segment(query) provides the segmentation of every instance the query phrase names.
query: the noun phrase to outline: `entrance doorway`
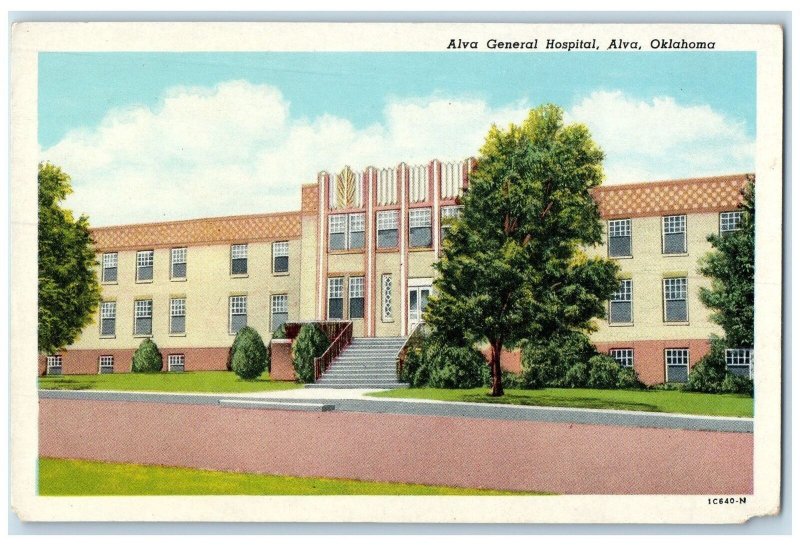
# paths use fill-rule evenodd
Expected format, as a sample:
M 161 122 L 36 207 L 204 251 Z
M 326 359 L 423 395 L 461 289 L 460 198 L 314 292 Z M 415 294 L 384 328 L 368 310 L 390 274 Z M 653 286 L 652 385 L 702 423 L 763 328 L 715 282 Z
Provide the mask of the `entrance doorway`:
M 427 305 L 429 297 L 431 293 L 431 285 L 425 286 L 410 286 L 408 289 L 408 333 L 410 334 L 419 323 L 423 321 L 423 313 Z

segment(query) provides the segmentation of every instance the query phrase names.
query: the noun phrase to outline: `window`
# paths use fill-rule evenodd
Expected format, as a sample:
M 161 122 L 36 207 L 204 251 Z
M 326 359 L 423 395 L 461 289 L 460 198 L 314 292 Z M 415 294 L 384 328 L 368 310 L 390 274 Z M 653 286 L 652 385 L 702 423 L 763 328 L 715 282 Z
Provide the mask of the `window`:
M 730 373 L 752 379 L 753 375 L 753 349 L 745 348 L 740 348 L 736 349 L 726 349 L 726 368 Z
M 394 248 L 398 246 L 398 235 L 399 213 L 396 209 L 391 211 L 379 211 L 377 214 L 377 248 Z
M 271 329 L 273 332 L 279 328 L 288 321 L 288 295 L 284 294 L 271 296 Z
M 187 250 L 184 246 L 183 248 L 175 248 L 171 249 L 171 279 L 185 279 L 187 275 Z
M 663 280 L 664 302 L 664 318 L 665 322 L 688 322 L 687 296 L 687 278 L 667 278 Z
M 104 374 L 113 373 L 113 369 L 114 359 L 113 355 L 105 355 L 99 357 L 99 373 Z
M 441 208 L 440 237 L 440 241 L 444 241 L 452 223 L 458 218 L 460 217 L 463 211 L 463 206 L 445 206 Z
M 347 219 L 347 215 L 331 215 L 329 218 L 329 250 L 345 250 L 347 246 L 346 243 Z
M 273 273 L 287 273 L 289 270 L 289 243 L 286 241 L 272 243 L 273 269 Z
M 610 257 L 627 257 L 632 256 L 631 233 L 631 219 L 620 219 L 618 220 L 610 220 L 608 223 L 608 249 Z
M 632 280 L 621 280 L 617 291 L 611 296 L 609 312 L 609 323 L 614 324 L 629 324 L 633 322 L 632 317 Z
M 248 270 L 247 258 L 248 254 L 248 244 L 236 244 L 231 246 L 231 275 L 246 275 Z
M 102 256 L 102 275 L 101 282 L 106 283 L 113 283 L 117 282 L 118 255 L 115 251 L 114 253 L 104 253 Z
M 62 375 L 62 355 L 51 355 L 47 357 L 47 375 Z
M 359 319 L 364 318 L 364 277 L 349 277 L 349 315 L 351 319 Z
M 137 268 L 136 279 L 138 282 L 145 281 L 152 281 L 153 277 L 153 271 L 154 251 L 150 250 L 142 251 L 137 252 Z
M 431 208 L 424 208 L 422 209 L 413 209 L 409 211 L 409 243 L 411 248 L 419 248 L 430 247 L 432 244 L 431 221 Z
M 343 319 L 343 278 L 328 278 L 328 319 Z
M 349 215 L 349 229 L 348 248 L 353 249 L 363 249 L 365 245 L 365 213 L 354 213 Z
M 134 335 L 139 336 L 150 336 L 152 333 L 152 300 L 136 300 L 134 308 L 135 312 L 134 323 Z
M 623 349 L 610 349 L 609 354 L 621 367 L 632 368 L 634 365 L 634 353 L 633 349 L 629 348 Z
M 247 326 L 247 296 L 231 296 L 229 299 L 229 331 L 231 334 L 235 334 L 241 329 Z
M 186 318 L 186 302 L 185 298 L 174 298 L 170 300 L 170 334 L 185 334 Z
M 185 354 L 169 354 L 168 357 L 168 372 L 183 372 L 185 369 Z
M 382 295 L 382 322 L 392 322 L 392 274 L 383 274 L 382 277 L 381 291 Z
M 115 336 L 116 308 L 116 302 L 112 301 L 108 301 L 100 303 L 100 333 L 101 337 L 111 337 Z
M 683 254 L 687 252 L 686 237 L 686 215 L 677 215 L 675 216 L 668 216 L 662 217 L 663 239 L 663 243 L 662 254 Z
M 686 382 L 688 378 L 689 360 L 689 349 L 665 349 L 666 382 L 677 382 L 682 383 Z
M 720 235 L 724 236 L 740 229 L 742 218 L 742 211 L 733 211 L 731 212 L 724 212 L 720 213 L 719 226 Z

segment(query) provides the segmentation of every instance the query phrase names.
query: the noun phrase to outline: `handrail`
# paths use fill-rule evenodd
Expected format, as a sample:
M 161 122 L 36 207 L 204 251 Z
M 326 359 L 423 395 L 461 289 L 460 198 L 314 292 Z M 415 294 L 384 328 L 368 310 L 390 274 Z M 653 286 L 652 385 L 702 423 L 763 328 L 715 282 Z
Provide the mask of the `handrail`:
M 402 379 L 402 373 L 407 350 L 411 342 L 422 336 L 422 332 L 425 327 L 425 322 L 418 322 L 405 342 L 398 352 L 396 359 L 396 372 L 398 380 Z
M 339 332 L 322 355 L 314 358 L 314 381 L 316 382 L 328 368 L 335 358 L 339 356 L 343 349 L 349 345 L 352 339 L 352 322 L 348 321 L 344 327 Z

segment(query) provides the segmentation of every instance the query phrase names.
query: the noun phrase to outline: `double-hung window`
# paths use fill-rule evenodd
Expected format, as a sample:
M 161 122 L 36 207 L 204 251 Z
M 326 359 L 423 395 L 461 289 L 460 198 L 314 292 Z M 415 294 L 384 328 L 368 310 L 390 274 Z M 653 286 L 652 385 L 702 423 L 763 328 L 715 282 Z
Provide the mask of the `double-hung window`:
M 689 372 L 689 350 L 685 348 L 681 349 L 666 349 L 665 352 L 666 381 L 683 383 L 687 381 Z
M 104 374 L 113 373 L 114 358 L 113 355 L 104 355 L 99 357 L 99 373 Z
M 463 206 L 445 206 L 441 208 L 440 231 L 440 241 L 444 241 L 450 229 L 451 224 L 460 217 L 463 211 Z
M 328 279 L 328 319 L 343 319 L 344 315 L 343 284 L 343 278 L 339 277 Z
M 663 235 L 662 244 L 662 254 L 684 254 L 687 252 L 686 231 L 686 215 L 674 215 L 672 216 L 666 216 L 662 217 L 662 231 Z
M 329 216 L 329 250 L 333 251 L 338 250 L 345 250 L 347 247 L 347 215 L 341 214 L 339 215 L 333 215 Z
M 118 254 L 114 252 L 112 253 L 104 253 L 102 256 L 102 269 L 101 282 L 106 283 L 117 283 L 118 261 Z
M 171 279 L 185 279 L 187 275 L 187 247 L 182 247 L 180 248 L 175 248 L 171 249 Z
M 284 294 L 271 295 L 271 331 L 275 331 L 288 321 L 288 295 Z
M 365 245 L 365 213 L 353 213 L 348 215 L 348 220 L 349 224 L 348 231 L 348 249 L 363 249 Z
M 632 368 L 634 365 L 634 352 L 632 348 L 623 348 L 619 349 L 611 349 L 608 354 L 622 367 L 628 368 Z
M 273 273 L 287 273 L 289 270 L 289 243 L 286 241 L 282 241 L 278 242 L 273 242 L 272 249 L 273 262 L 272 267 Z
M 431 208 L 421 208 L 419 209 L 413 209 L 409 211 L 409 243 L 411 248 L 424 248 L 432 246 Z
M 136 278 L 137 282 L 148 281 L 152 281 L 153 277 L 154 250 L 137 251 L 137 267 Z
M 664 308 L 664 322 L 688 322 L 687 293 L 687 278 L 683 277 L 681 278 L 667 278 L 663 279 Z
M 115 336 L 116 314 L 116 301 L 106 301 L 100 303 L 100 333 L 101 337 L 111 337 Z
M 399 217 L 399 211 L 395 210 L 379 211 L 377 214 L 377 248 L 397 248 L 399 239 L 398 235 Z
M 721 236 L 726 236 L 740 229 L 742 218 L 742 211 L 732 211 L 730 212 L 724 212 L 720 213 L 719 222 L 719 231 Z
M 172 298 L 170 301 L 170 334 L 184 334 L 186 331 L 186 298 Z
M 726 368 L 730 373 L 752 379 L 753 375 L 753 349 L 749 348 L 736 348 L 732 349 L 726 349 Z
M 47 375 L 62 375 L 62 355 L 51 355 L 47 357 Z
M 240 295 L 238 296 L 231 296 L 229 299 L 229 333 L 234 334 L 238 332 L 241 329 L 247 326 L 247 296 Z
M 631 234 L 631 219 L 618 219 L 616 220 L 609 220 L 608 225 L 608 249 L 610 257 L 628 257 L 632 256 Z
M 626 279 L 620 281 L 617 291 L 611 296 L 609 312 L 609 323 L 614 324 L 629 324 L 633 322 L 632 311 L 632 280 Z
M 136 300 L 134 306 L 134 335 L 139 336 L 148 336 L 152 335 L 152 318 L 153 304 L 152 300 Z
M 349 277 L 349 315 L 351 319 L 359 319 L 364 318 L 364 277 Z
M 235 244 L 231 246 L 231 275 L 246 275 L 248 271 L 248 244 Z

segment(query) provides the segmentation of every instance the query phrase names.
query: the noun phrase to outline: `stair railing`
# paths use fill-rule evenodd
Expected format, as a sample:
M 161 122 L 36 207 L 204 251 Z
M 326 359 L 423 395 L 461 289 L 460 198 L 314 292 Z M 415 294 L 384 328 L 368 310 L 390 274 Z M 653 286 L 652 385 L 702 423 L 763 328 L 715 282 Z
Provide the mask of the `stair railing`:
M 396 356 L 396 371 L 398 380 L 402 379 L 403 368 L 408 349 L 415 346 L 417 343 L 421 344 L 425 333 L 425 322 L 418 322 L 416 325 Z
M 339 355 L 352 341 L 352 322 L 347 322 L 345 326 L 339 332 L 322 355 L 314 359 L 314 380 L 315 382 L 325 373 L 332 363 Z

